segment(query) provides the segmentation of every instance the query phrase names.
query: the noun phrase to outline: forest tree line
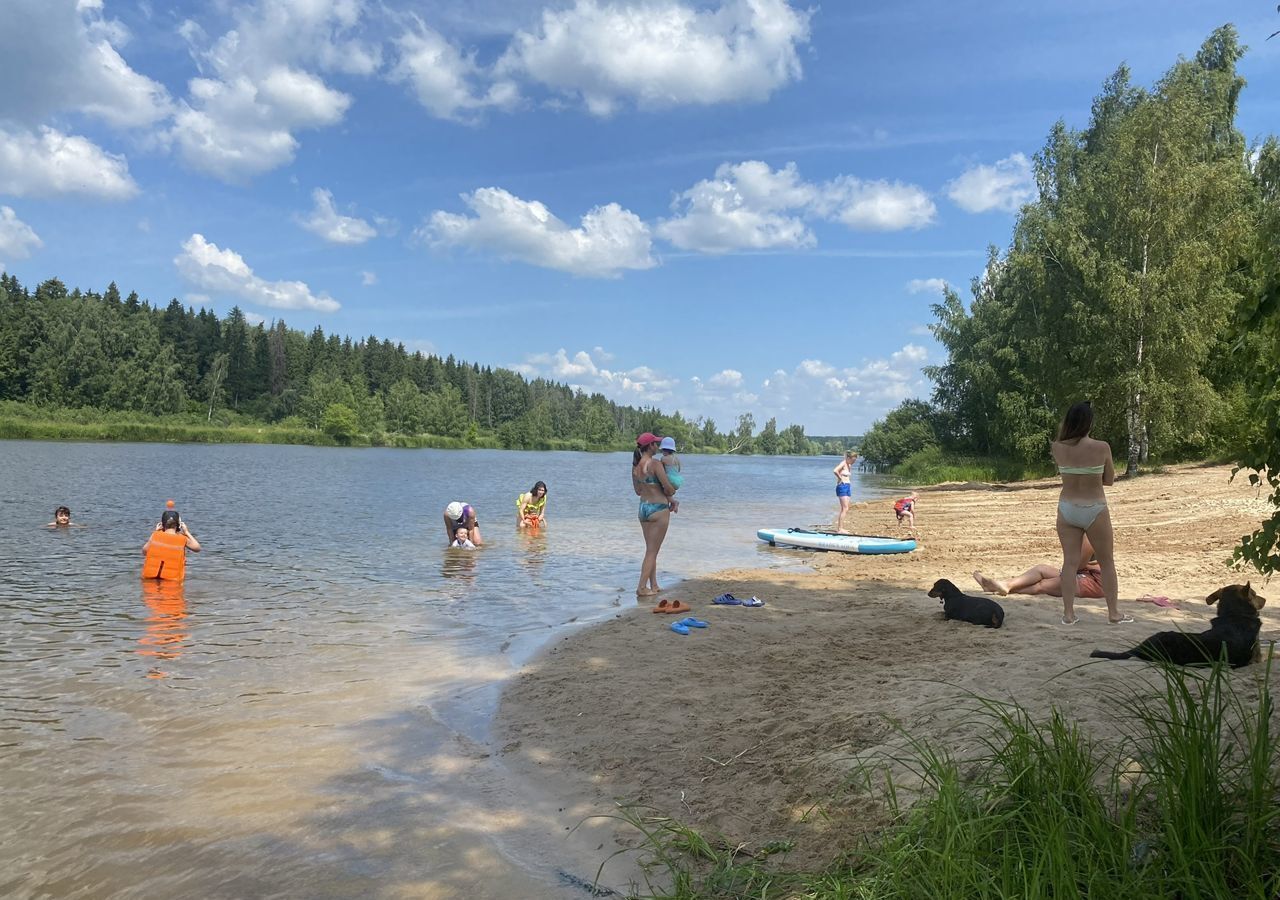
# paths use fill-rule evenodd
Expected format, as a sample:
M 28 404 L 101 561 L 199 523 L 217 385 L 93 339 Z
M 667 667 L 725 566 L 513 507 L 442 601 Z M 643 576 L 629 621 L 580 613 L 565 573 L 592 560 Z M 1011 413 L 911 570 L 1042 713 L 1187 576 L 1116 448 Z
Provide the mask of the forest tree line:
M 732 431 L 720 432 L 713 420 L 623 405 L 544 379 L 527 379 L 513 371 L 424 354 L 373 336 L 357 341 L 315 328 L 310 333 L 288 328 L 283 320 L 251 325 L 237 306 L 221 319 L 210 309 L 186 307 L 176 298 L 160 309 L 132 293 L 123 298 L 114 281 L 101 293 L 70 290 L 55 277 L 29 291 L 13 276 L 0 273 L 0 401 L 14 401 L 51 411 L 124 412 L 221 425 L 261 423 L 323 432 L 340 444 L 390 435 L 432 435 L 454 440 L 456 445 L 535 449 L 618 449 L 630 446 L 635 434 L 646 431 L 674 436 L 683 451 L 813 455 L 825 448 L 806 437 L 802 425 L 781 427 L 771 418 L 757 431 L 753 415 L 742 413 Z
M 1280 324 L 1276 297 L 1280 226 L 1280 144 L 1273 135 L 1253 147 L 1236 126 L 1237 104 L 1245 83 L 1235 68 L 1245 52 L 1230 24 L 1212 33 L 1192 59 L 1180 59 L 1150 88 L 1135 86 L 1123 65 L 1106 82 L 1082 131 L 1057 122 L 1033 164 L 1038 196 L 1022 208 L 1006 251 L 991 250 L 984 271 L 973 280 L 968 305 L 949 287 L 934 309 L 933 333 L 947 351 L 946 362 L 926 370 L 935 386 L 930 400 L 909 400 L 874 425 L 862 445 L 868 457 L 894 466 L 922 454 L 964 454 L 1029 463 L 1048 459 L 1048 445 L 1067 406 L 1090 399 L 1097 415 L 1094 436 L 1110 441 L 1119 468 L 1133 475 L 1141 463 L 1194 458 L 1226 458 L 1269 473 L 1273 489 L 1280 466 L 1277 413 Z M 1257 559 L 1279 568 L 1274 521 Z

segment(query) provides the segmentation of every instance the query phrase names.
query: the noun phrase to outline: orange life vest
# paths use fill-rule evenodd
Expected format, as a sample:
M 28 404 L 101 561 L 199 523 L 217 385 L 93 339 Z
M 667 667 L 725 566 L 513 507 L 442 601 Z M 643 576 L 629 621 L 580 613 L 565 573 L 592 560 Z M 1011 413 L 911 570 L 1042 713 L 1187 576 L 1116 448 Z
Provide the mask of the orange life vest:
M 142 572 L 142 578 L 155 578 L 174 581 L 182 581 L 185 574 L 186 549 L 187 539 L 185 534 L 157 531 L 152 534 L 146 550 Z

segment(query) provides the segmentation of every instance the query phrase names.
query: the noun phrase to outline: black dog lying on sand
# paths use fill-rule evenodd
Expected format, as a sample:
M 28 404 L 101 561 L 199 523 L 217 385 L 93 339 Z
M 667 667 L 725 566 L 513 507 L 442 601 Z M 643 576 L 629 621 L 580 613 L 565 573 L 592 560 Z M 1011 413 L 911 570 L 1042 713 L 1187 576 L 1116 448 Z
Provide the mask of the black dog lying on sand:
M 1119 653 L 1097 650 L 1090 653 L 1091 657 L 1119 660 L 1133 658 L 1156 662 L 1165 662 L 1181 665 L 1205 665 L 1220 660 L 1224 653 L 1230 666 L 1236 669 L 1260 659 L 1258 640 L 1261 623 L 1259 613 L 1267 598 L 1259 596 L 1248 583 L 1243 585 L 1228 585 L 1209 595 L 1205 602 L 1211 605 L 1218 602 L 1218 615 L 1211 619 L 1209 629 L 1196 635 L 1176 631 L 1163 631 L 1149 637 L 1129 651 Z
M 991 628 L 1001 628 L 1004 618 L 1004 610 L 999 604 L 989 598 L 966 595 L 949 580 L 938 579 L 928 593 L 929 597 L 942 599 L 944 619 L 962 621 Z

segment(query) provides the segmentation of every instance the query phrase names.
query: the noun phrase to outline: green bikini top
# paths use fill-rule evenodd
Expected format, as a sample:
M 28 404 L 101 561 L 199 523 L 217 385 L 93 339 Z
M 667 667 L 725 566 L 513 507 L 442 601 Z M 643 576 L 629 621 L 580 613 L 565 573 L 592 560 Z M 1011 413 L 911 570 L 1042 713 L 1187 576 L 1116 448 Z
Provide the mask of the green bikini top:
M 1104 473 L 1105 468 L 1104 464 L 1093 466 L 1058 466 L 1059 474 L 1088 475 L 1100 475 Z

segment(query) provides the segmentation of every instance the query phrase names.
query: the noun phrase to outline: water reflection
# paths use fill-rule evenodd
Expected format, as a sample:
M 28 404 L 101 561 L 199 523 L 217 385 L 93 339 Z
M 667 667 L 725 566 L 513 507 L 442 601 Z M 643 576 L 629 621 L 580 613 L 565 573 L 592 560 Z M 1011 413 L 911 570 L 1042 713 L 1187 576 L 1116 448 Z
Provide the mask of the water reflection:
M 519 531 L 522 552 L 518 555 L 518 560 L 531 579 L 536 580 L 542 575 L 547 553 L 547 542 L 545 530 L 538 528 L 527 528 Z
M 148 668 L 147 678 L 166 678 L 170 673 L 160 669 L 160 661 L 173 661 L 180 657 L 191 635 L 186 622 L 188 615 L 182 582 L 157 580 L 142 582 L 142 599 L 149 612 L 144 622 L 144 632 L 138 639 L 136 654 L 156 660 L 156 664 Z
M 458 579 L 469 583 L 475 580 L 478 551 L 459 548 L 448 548 L 443 553 L 441 563 L 441 573 L 444 578 Z

